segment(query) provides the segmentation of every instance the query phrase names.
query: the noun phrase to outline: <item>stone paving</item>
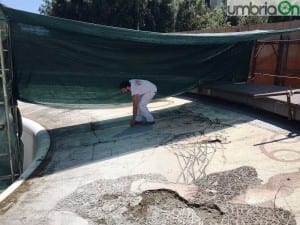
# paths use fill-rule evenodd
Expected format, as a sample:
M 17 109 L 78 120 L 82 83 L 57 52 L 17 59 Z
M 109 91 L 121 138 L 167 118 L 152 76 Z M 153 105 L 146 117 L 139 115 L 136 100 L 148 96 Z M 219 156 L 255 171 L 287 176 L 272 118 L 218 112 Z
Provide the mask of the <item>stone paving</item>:
M 108 106 L 95 106 L 91 109 L 59 108 L 20 103 L 21 113 L 26 117 L 34 120 L 47 128 L 51 137 L 51 147 L 48 158 L 43 167 L 1 206 L 0 224 L 13 225 L 108 224 L 294 224 L 300 224 L 300 209 L 298 204 L 300 197 L 300 141 L 298 125 L 279 118 L 265 117 L 218 102 L 211 102 L 204 99 L 196 100 L 184 98 L 169 98 L 154 101 L 149 107 L 155 113 L 156 125 L 129 127 L 130 105 Z

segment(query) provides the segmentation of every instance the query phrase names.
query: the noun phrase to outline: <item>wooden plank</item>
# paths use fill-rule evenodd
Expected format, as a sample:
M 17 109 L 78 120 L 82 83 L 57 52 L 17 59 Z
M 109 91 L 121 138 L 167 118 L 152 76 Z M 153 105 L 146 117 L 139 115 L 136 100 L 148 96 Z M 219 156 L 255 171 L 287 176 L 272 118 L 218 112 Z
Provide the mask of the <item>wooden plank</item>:
M 261 94 L 254 94 L 253 97 L 256 98 L 260 98 L 272 96 L 278 96 L 287 95 L 300 94 L 300 91 L 296 91 L 290 90 L 292 91 L 286 91 L 272 92 Z

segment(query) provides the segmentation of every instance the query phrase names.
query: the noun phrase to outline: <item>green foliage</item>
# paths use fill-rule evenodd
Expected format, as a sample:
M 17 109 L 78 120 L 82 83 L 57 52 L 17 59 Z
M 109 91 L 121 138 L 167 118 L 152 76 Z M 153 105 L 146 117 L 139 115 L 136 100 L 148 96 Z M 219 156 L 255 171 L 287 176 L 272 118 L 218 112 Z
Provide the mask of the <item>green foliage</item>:
M 39 7 L 39 12 L 44 15 L 50 15 L 52 10 L 52 5 L 51 0 L 43 0 L 43 4 Z
M 210 9 L 207 5 L 205 0 L 43 0 L 43 3 L 39 10 L 41 14 L 94 23 L 112 26 L 141 30 L 161 32 L 173 32 L 208 29 L 214 29 L 228 27 L 234 25 L 249 25 L 267 22 L 266 18 L 254 17 L 227 17 L 225 11 L 226 2 L 223 0 L 223 5 L 216 9 Z
M 248 16 L 241 16 L 238 21 L 238 25 L 242 26 L 245 25 L 252 25 L 266 23 L 268 21 L 268 17 L 250 16 L 246 17 Z
M 182 1 L 179 5 L 178 13 L 177 15 L 176 26 L 175 24 L 176 31 L 180 31 L 199 30 L 206 27 L 207 19 L 206 15 L 208 12 L 208 8 L 204 2 L 203 0 L 185 0 L 187 1 Z
M 208 13 L 207 14 L 208 19 L 207 20 L 206 28 L 209 29 L 214 29 L 230 27 L 231 25 L 227 18 L 225 11 L 222 9 L 217 9 Z

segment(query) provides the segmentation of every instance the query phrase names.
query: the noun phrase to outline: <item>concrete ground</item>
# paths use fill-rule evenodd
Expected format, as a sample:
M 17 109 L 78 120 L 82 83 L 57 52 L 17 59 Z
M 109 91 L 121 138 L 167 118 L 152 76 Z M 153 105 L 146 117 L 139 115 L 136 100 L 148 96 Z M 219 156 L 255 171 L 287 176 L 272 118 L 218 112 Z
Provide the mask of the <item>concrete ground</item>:
M 91 109 L 60 108 L 24 103 L 19 103 L 23 116 L 38 122 L 49 131 L 51 138 L 51 148 L 47 160 L 34 176 L 29 180 L 1 206 L 0 217 L 0 225 L 12 225 L 113 224 L 205 224 L 209 221 L 213 224 L 234 224 L 230 217 L 234 210 L 247 209 L 247 214 L 240 213 L 232 220 L 241 221 L 236 224 L 268 224 L 259 222 L 266 221 L 272 224 L 300 224 L 300 139 L 299 125 L 271 115 L 264 115 L 252 109 L 202 98 L 197 100 L 186 98 L 166 98 L 150 103 L 150 110 L 154 112 L 156 125 L 138 125 L 133 128 L 128 127 L 131 113 L 131 105 L 107 106 L 95 106 Z M 208 193 L 213 199 L 196 200 L 185 190 L 194 190 L 195 184 L 199 193 Z M 175 191 L 175 196 L 167 192 L 146 192 L 160 189 Z M 256 216 L 245 219 L 253 210 Z M 218 204 L 219 199 L 226 199 L 226 203 Z M 200 205 L 207 207 L 200 211 Z M 224 215 L 228 216 L 225 223 Z

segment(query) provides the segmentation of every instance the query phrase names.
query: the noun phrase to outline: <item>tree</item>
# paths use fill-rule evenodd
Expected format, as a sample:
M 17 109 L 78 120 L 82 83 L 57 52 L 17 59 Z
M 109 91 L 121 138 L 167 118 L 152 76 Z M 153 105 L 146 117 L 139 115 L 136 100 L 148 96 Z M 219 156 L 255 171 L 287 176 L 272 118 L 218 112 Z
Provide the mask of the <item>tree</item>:
M 207 16 L 206 14 L 208 13 L 209 9 L 205 3 L 204 0 L 188 0 L 181 2 L 179 5 L 179 9 L 177 14 L 177 18 L 175 27 L 177 31 L 200 30 L 199 29 L 205 28 L 207 23 Z
M 43 2 L 41 6 L 39 8 L 39 12 L 43 15 L 51 15 L 52 9 L 52 5 L 51 0 L 43 0 Z
M 193 29 L 193 25 L 191 22 L 192 19 L 195 12 L 194 13 L 194 9 L 192 6 L 192 1 L 190 0 L 180 2 L 175 26 L 176 31 L 186 31 L 191 30 Z
M 214 29 L 230 27 L 231 25 L 229 21 L 226 19 L 228 19 L 226 15 L 224 10 L 222 9 L 217 9 L 212 11 L 208 13 L 207 14 L 207 20 L 206 29 Z
M 235 25 L 247 25 L 267 22 L 265 18 L 243 17 L 227 17 L 226 12 L 225 0 L 222 0 L 223 4 L 221 8 L 215 9 L 210 9 L 205 0 L 51 0 L 43 0 L 43 3 L 39 10 L 41 14 L 89 22 L 106 25 L 134 29 L 161 32 L 190 31 L 190 30 L 213 29 Z
M 69 12 L 67 6 L 67 2 L 64 0 L 53 0 L 52 3 L 51 16 L 55 16 L 60 17 L 69 18 L 68 14 Z

